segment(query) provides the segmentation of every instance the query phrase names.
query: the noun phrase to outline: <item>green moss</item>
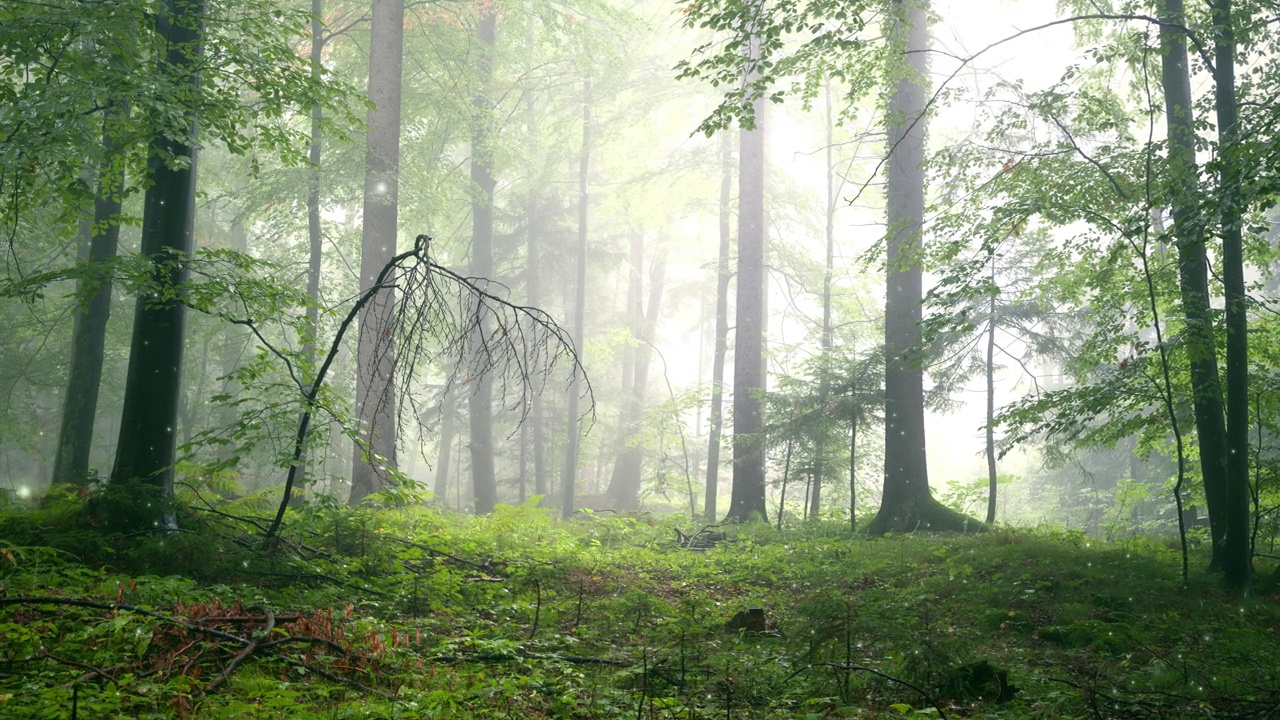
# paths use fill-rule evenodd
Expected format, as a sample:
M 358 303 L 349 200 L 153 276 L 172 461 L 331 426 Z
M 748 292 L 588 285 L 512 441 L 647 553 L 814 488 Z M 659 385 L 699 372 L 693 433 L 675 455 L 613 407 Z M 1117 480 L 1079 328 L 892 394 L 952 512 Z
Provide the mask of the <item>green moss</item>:
M 882 508 L 865 528 L 865 533 L 874 536 L 884 535 L 889 532 L 899 533 L 921 531 L 973 533 L 984 532 L 989 529 L 986 524 L 942 504 L 928 496 L 922 501 L 897 508 Z
M 1014 630 L 1022 632 L 1029 631 L 1031 624 L 1025 612 L 1005 609 L 990 609 L 982 614 L 979 626 L 984 632 L 993 632 L 1007 630 Z
M 1093 647 L 1099 651 L 1114 654 L 1124 652 L 1128 644 L 1127 638 L 1131 634 L 1126 625 L 1108 623 L 1092 620 L 1084 620 L 1064 625 L 1048 626 L 1040 629 L 1037 634 L 1040 639 L 1071 649 Z

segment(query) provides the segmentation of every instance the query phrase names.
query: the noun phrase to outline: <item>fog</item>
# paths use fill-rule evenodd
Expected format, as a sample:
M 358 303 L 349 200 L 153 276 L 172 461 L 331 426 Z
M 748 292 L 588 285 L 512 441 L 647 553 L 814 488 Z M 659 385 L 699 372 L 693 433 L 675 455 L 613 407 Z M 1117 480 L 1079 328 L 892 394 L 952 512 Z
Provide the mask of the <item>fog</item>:
M 121 466 L 116 445 L 132 437 L 129 393 L 158 391 L 130 375 L 149 339 L 133 326 L 167 295 L 139 261 L 159 256 L 143 241 L 153 193 L 146 142 L 165 121 L 199 127 L 198 162 L 169 158 L 174 173 L 195 167 L 194 250 L 183 289 L 178 396 L 163 423 L 175 449 L 156 474 L 195 491 L 233 495 L 278 489 L 289 476 L 303 497 L 359 498 L 396 487 L 416 498 L 477 512 L 540 495 L 548 508 L 703 513 L 716 346 L 717 266 L 723 213 L 732 243 L 718 493 L 721 516 L 738 481 L 732 409 L 741 398 L 736 242 L 746 222 L 738 127 L 703 132 L 718 109 L 747 106 L 712 62 L 734 33 L 698 24 L 714 7 L 647 1 L 579 6 L 513 2 L 480 7 L 409 6 L 401 22 L 353 5 L 323 12 L 323 47 L 302 13 L 279 42 L 297 62 L 295 74 L 257 69 L 232 30 L 209 31 L 200 107 L 173 113 L 178 121 L 124 115 L 120 131 L 72 123 L 61 145 L 33 145 L 30 167 L 73 168 L 32 174 L 29 202 L 10 201 L 5 312 L 3 484 L 22 498 L 47 486 L 73 444 L 86 456 L 63 481 L 105 480 Z M 996 183 L 1073 144 L 1081 155 L 1165 135 L 1164 125 L 1139 111 L 1133 68 L 1090 53 L 1118 37 L 1067 21 L 1042 1 L 938 0 L 929 29 L 923 217 L 924 335 L 910 353 L 925 367 L 927 476 L 934 495 L 977 517 L 985 505 L 987 382 L 982 366 L 983 321 L 965 314 L 984 296 L 978 273 L 954 296 L 956 273 L 987 251 L 993 264 L 1026 243 L 1066 257 L 1080 237 L 1100 232 L 1082 220 L 1035 209 L 1002 226 L 1001 212 L 1023 200 Z M 764 364 L 761 421 L 770 518 L 789 482 L 788 519 L 810 511 L 794 489 L 824 476 L 823 517 L 847 517 L 852 433 L 859 515 L 876 511 L 885 464 L 883 399 L 888 175 L 895 69 L 911 53 L 882 51 L 889 28 L 873 13 L 834 80 L 803 64 L 764 85 L 786 95 L 763 105 Z M 1133 460 L 1136 431 L 1077 457 L 1048 453 L 1035 431 L 1012 448 L 1001 425 L 999 473 L 1007 485 L 997 517 L 1010 522 L 1051 522 L 1067 496 L 1112 489 L 1121 480 L 1167 483 L 1170 451 L 1161 432 L 1143 430 L 1146 448 Z M 1120 302 L 1132 326 L 1092 370 L 1067 369 L 1087 340 L 1062 333 L 1055 356 L 1012 330 L 1000 338 L 993 383 L 997 411 L 1032 394 L 1125 367 L 1152 335 L 1139 294 Z M 69 357 L 98 278 L 81 272 L 105 226 L 121 228 L 100 355 L 101 377 L 88 443 L 67 438 Z M 1067 97 L 1061 117 L 1026 112 L 1021 126 L 1006 113 L 1052 89 L 1109 92 L 1130 122 L 1103 127 Z M 1019 301 L 1049 317 L 1089 314 L 1088 297 L 1050 298 L 1031 288 Z M 142 102 L 148 87 L 112 70 L 92 103 Z M 120 208 L 107 222 L 92 212 L 110 168 L 124 172 Z M 379 270 L 421 236 L 431 241 L 387 276 L 388 292 L 367 294 Z M 830 353 L 823 351 L 827 209 L 832 242 Z M 1099 520 L 1097 503 L 1061 518 L 1074 526 Z M 802 55 L 803 37 L 786 37 L 773 59 Z M 1014 273 L 991 269 L 991 283 L 1014 287 Z M 30 69 L 13 86 L 26 93 L 37 80 Z M 1146 256 L 1119 261 L 1136 273 Z M 1207 93 L 1204 77 L 1192 78 L 1198 98 Z M 81 70 L 107 61 L 86 54 Z M 311 427 L 296 430 L 304 407 Z

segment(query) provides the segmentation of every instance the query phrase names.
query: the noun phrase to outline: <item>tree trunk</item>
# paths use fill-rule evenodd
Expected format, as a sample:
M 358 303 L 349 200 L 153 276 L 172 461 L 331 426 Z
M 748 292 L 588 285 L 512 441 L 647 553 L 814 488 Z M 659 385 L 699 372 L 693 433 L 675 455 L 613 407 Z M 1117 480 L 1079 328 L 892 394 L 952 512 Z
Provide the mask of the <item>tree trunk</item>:
M 585 361 L 584 341 L 587 270 L 590 154 L 591 142 L 591 79 L 585 78 L 583 84 L 583 125 L 579 169 L 578 237 L 577 258 L 575 277 L 575 297 L 572 338 L 580 363 Z M 561 489 L 563 517 L 568 518 L 574 511 L 580 437 L 580 397 L 582 393 L 581 376 L 576 372 L 569 388 L 567 415 L 567 439 Z
M 307 293 L 310 303 L 306 309 L 307 335 L 303 341 L 303 353 L 309 369 L 307 377 L 309 382 L 315 371 L 316 347 L 319 330 L 319 297 L 322 268 L 321 188 L 320 167 L 322 152 L 322 130 L 323 110 L 318 104 L 311 111 L 309 155 L 307 208 L 309 249 L 307 283 Z M 322 17 L 323 11 L 323 0 L 311 0 L 311 29 L 310 70 L 312 82 L 319 83 L 323 80 L 322 54 L 324 45 Z M 306 470 L 309 454 L 305 448 L 298 462 L 297 476 L 306 481 Z
M 234 403 L 242 391 L 241 383 L 236 379 L 235 373 L 243 359 L 250 334 L 243 326 L 228 323 L 224 325 L 219 353 L 218 369 L 225 381 L 218 391 L 229 398 L 220 405 L 218 422 L 221 428 L 230 429 L 239 421 L 239 413 Z M 248 253 L 248 235 L 241 216 L 237 215 L 231 219 L 229 230 L 230 250 L 242 253 Z M 232 443 L 219 445 L 217 455 L 219 462 L 228 463 L 235 457 L 238 450 Z
M 373 0 L 368 95 L 374 106 L 368 113 L 360 282 L 362 293 L 373 286 L 380 271 L 393 257 L 397 246 L 399 141 L 400 143 L 404 0 Z M 395 299 L 393 289 L 383 289 L 360 311 L 358 348 L 357 407 L 360 439 L 367 445 L 367 449 L 357 444 L 354 450 L 350 503 L 355 504 L 370 494 L 385 488 L 390 478 L 388 470 L 396 464 L 397 411 L 394 379 L 395 351 L 392 333 Z
M 776 521 L 778 530 L 781 531 L 785 512 L 785 504 L 790 472 L 793 447 L 793 439 L 788 438 L 786 446 L 783 472 L 778 509 Z
M 927 0 L 895 0 L 889 35 L 891 53 L 902 58 L 895 63 L 897 79 L 887 109 L 888 160 L 887 165 L 887 260 L 885 334 L 885 471 L 881 507 L 867 530 L 874 534 L 920 528 L 947 529 L 963 527 L 963 517 L 947 510 L 932 498 L 928 484 L 924 414 L 923 365 L 925 358 L 921 357 L 922 281 L 921 259 L 924 204 L 924 171 L 927 53 L 928 49 Z
M 859 408 L 855 406 L 851 414 L 850 440 L 849 451 L 849 477 L 850 497 L 849 506 L 851 531 L 856 531 L 857 527 L 856 511 L 857 507 L 856 463 L 857 459 L 857 433 L 859 417 Z
M 74 315 L 68 378 L 52 478 L 52 482 L 87 484 L 89 480 L 89 465 L 103 364 L 106 331 L 111 312 L 112 286 L 110 275 L 104 273 L 97 278 L 93 288 L 77 287 L 79 297 L 92 288 L 82 311 Z M 123 159 L 114 124 L 128 116 L 128 106 L 120 105 L 110 109 L 104 114 L 103 129 L 104 160 L 98 174 L 92 218 L 82 239 L 87 248 L 87 263 L 97 265 L 116 258 L 119 236 L 119 217 L 125 176 Z
M 541 307 L 541 271 L 538 242 L 540 228 L 537 204 L 537 194 L 531 189 L 526 210 L 526 299 L 529 307 Z M 531 432 L 531 448 L 534 482 L 534 494 L 545 497 L 548 491 L 546 461 L 545 416 L 544 404 L 541 393 L 534 393 L 530 402 L 530 412 L 528 420 Z
M 493 274 L 494 192 L 492 133 L 492 102 L 488 96 L 492 80 L 497 26 L 496 8 L 483 5 L 477 26 L 477 36 L 480 43 L 478 66 L 479 89 L 473 100 L 474 109 L 471 172 L 473 185 L 472 215 L 473 223 L 470 273 L 484 288 Z M 475 309 L 477 316 L 470 342 L 473 360 L 475 388 L 469 399 L 470 442 L 474 511 L 478 515 L 491 514 L 497 501 L 493 432 L 493 379 L 484 359 L 489 325 L 483 305 L 477 301 Z
M 607 493 L 617 509 L 631 510 L 636 508 L 642 475 L 643 449 L 631 444 L 642 423 L 649 370 L 665 278 L 665 256 L 660 256 L 654 263 L 650 273 L 650 286 L 646 309 L 641 317 L 642 323 L 636 339 L 640 343 L 636 346 L 634 374 L 619 451 Z
M 826 253 L 822 295 L 823 313 L 821 336 L 821 375 L 819 379 L 819 404 L 823 409 L 827 405 L 830 385 L 830 359 L 833 343 L 832 310 L 832 288 L 834 265 L 834 219 L 836 207 L 835 169 L 833 157 L 834 131 L 831 83 L 829 76 L 825 82 L 826 138 L 826 160 L 827 204 L 825 216 Z M 813 463 L 811 504 L 808 515 L 815 520 L 819 517 L 822 482 L 825 474 L 825 450 L 827 437 L 826 416 L 825 409 L 819 416 L 820 424 L 815 444 L 815 457 Z
M 988 317 L 986 361 L 985 365 L 986 383 L 986 404 L 985 449 L 988 473 L 988 498 L 985 522 L 989 525 L 995 522 L 997 505 L 998 481 L 997 461 L 994 437 L 995 399 L 994 366 L 996 322 L 996 301 L 997 301 L 995 256 L 993 251 L 991 259 L 991 271 L 990 278 L 992 285 Z
M 456 434 L 457 418 L 453 408 L 452 390 L 446 390 L 442 397 L 440 408 L 441 421 L 438 454 L 433 492 L 443 503 L 447 505 L 448 480 L 450 471 L 452 445 Z
M 1181 297 L 1186 328 L 1184 338 L 1188 356 L 1201 469 L 1211 525 L 1212 551 L 1211 568 L 1220 568 L 1223 538 L 1225 530 L 1227 452 L 1221 385 L 1218 366 L 1208 279 L 1204 220 L 1199 209 L 1194 108 L 1190 85 L 1183 0 L 1163 0 L 1160 34 L 1162 45 L 1162 78 L 1168 130 L 1169 178 L 1175 241 L 1177 249 Z
M 528 475 L 529 435 L 529 428 L 527 422 L 521 422 L 519 427 L 518 470 L 518 503 L 523 504 L 527 498 Z
M 732 164 L 732 139 L 727 130 L 721 135 L 721 178 L 719 204 L 719 245 L 718 249 L 715 342 L 713 359 L 707 464 L 704 517 L 709 522 L 714 522 L 717 517 L 717 508 L 723 411 L 724 370 L 727 353 L 728 319 L 728 292 L 732 274 L 729 267 L 731 243 L 731 197 L 733 173 Z
M 614 439 L 615 451 L 612 458 L 616 464 L 626 449 L 631 429 L 631 407 L 635 389 L 635 372 L 638 349 L 635 341 L 643 335 L 644 315 L 643 283 L 644 237 L 642 232 L 633 232 L 631 236 L 624 313 L 631 341 L 621 349 L 619 394 L 623 397 L 619 407 Z M 606 453 L 598 453 L 597 482 L 604 477 L 601 473 Z
M 1219 204 L 1222 215 L 1223 248 L 1222 255 L 1226 337 L 1226 508 L 1221 561 L 1226 582 L 1231 587 L 1248 590 L 1252 581 L 1252 566 L 1249 539 L 1249 418 L 1247 328 L 1248 299 L 1244 273 L 1242 225 L 1244 213 L 1243 183 L 1238 150 L 1239 134 L 1235 78 L 1235 41 L 1231 0 L 1213 0 L 1212 11 L 1215 39 L 1215 84 L 1220 166 Z
M 185 335 L 185 306 L 179 301 L 158 302 L 144 293 L 137 299 L 117 451 L 111 478 L 113 483 L 142 482 L 158 491 L 162 499 L 173 498 L 175 442 Z M 197 118 L 191 114 L 185 138 L 162 133 L 153 139 L 148 162 L 150 184 L 144 199 L 141 254 L 156 263 L 152 278 L 164 286 L 179 287 L 188 279 L 184 260 L 192 254 L 195 201 Z M 168 51 L 159 64 L 161 73 L 190 78 L 192 94 L 199 93 L 198 74 L 194 72 L 200 52 L 204 3 L 181 0 L 166 0 L 155 18 L 157 34 L 165 39 Z M 168 527 L 176 525 L 172 514 L 163 507 L 165 503 L 146 504 L 130 519 L 143 526 L 161 522 Z
M 764 262 L 764 101 L 758 99 L 753 104 L 753 126 L 740 131 L 739 210 L 739 247 L 737 267 L 733 416 L 733 478 L 729 511 L 725 519 L 739 522 L 755 519 L 766 521 L 768 517 L 765 494 L 765 450 L 761 404 L 757 393 L 761 391 L 765 374 L 764 358 L 765 296 L 767 291 Z M 760 39 L 754 26 L 763 10 L 763 1 L 754 0 L 751 34 L 748 44 L 749 65 L 744 82 L 749 84 L 759 75 Z

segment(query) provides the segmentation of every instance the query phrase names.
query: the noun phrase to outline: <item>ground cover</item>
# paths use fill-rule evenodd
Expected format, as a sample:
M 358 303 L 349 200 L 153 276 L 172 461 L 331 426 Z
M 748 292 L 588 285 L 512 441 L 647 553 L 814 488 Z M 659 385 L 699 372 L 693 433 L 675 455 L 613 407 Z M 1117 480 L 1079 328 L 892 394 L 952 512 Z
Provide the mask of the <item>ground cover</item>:
M 1140 538 L 1108 543 L 1071 532 L 1009 529 L 968 535 L 905 534 L 873 539 L 852 534 L 837 524 L 788 528 L 732 527 L 710 541 L 678 543 L 677 528 L 692 534 L 687 520 L 599 514 L 564 523 L 534 506 L 504 507 L 487 519 L 457 516 L 422 507 L 375 510 L 315 504 L 297 511 L 283 539 L 264 548 L 254 536 L 269 499 L 248 498 L 187 513 L 182 532 L 109 536 L 92 528 L 92 512 L 73 499 L 0 515 L 0 718 L 193 718 L 731 718 L 911 717 L 986 718 L 1273 717 L 1280 712 L 1280 607 L 1266 591 L 1247 599 L 1222 592 L 1213 578 L 1195 576 L 1183 587 L 1178 554 L 1164 542 Z

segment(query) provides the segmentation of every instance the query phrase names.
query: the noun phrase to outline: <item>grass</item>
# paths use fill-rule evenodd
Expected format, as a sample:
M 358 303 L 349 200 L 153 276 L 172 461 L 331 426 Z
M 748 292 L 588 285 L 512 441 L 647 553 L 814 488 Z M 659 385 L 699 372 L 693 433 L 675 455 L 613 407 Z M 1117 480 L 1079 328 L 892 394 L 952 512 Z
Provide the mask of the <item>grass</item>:
M 1233 597 L 1202 576 L 1181 587 L 1177 552 L 1151 539 L 1105 544 L 1078 534 L 1007 529 L 975 535 L 906 534 L 871 540 L 831 524 L 774 530 L 763 525 L 730 529 L 733 540 L 700 552 L 677 547 L 674 519 L 598 516 L 562 523 L 535 507 L 506 507 L 481 520 L 420 507 L 386 510 L 310 507 L 294 516 L 285 542 L 261 551 L 247 522 L 205 511 L 184 517 L 185 533 L 114 538 L 95 534 L 73 507 L 0 514 L 0 716 L 7 718 L 191 717 L 196 718 L 814 718 L 965 717 L 978 718 L 1269 717 L 1280 711 L 1280 612 L 1271 596 Z M 268 499 L 249 498 L 216 509 L 241 519 L 263 514 Z M 766 632 L 737 628 L 736 613 L 763 608 Z

